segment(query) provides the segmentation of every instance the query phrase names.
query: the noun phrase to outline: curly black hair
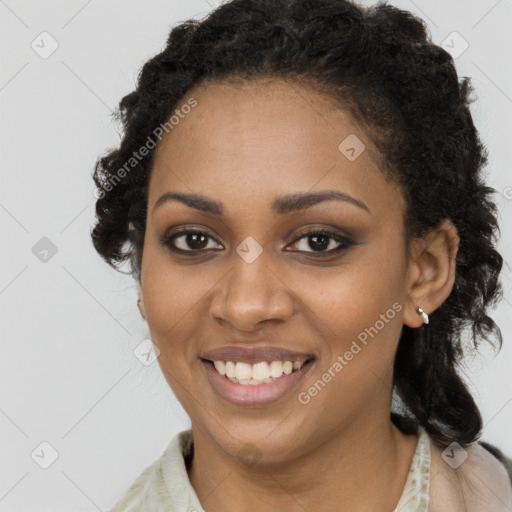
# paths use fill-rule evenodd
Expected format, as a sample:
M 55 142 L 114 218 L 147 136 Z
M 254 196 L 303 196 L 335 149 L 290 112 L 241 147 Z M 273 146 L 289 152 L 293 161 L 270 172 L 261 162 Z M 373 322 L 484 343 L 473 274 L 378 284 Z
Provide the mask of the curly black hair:
M 482 339 L 501 348 L 503 335 L 494 321 L 485 313 L 503 296 L 499 276 L 504 261 L 496 249 L 499 232 L 496 204 L 492 201 L 493 188 L 486 186 L 482 174 L 488 155 L 474 126 L 469 107 L 473 90 L 469 77 L 459 80 L 451 55 L 432 42 L 424 22 L 408 12 L 383 3 L 365 9 L 347 0 L 230 0 L 201 20 L 187 20 L 173 28 L 163 51 L 144 64 L 135 90 L 121 100 L 117 113 L 125 130 L 119 146 L 98 160 L 92 176 L 100 193 L 96 205 L 97 221 L 91 233 L 95 249 L 114 269 L 128 259 L 132 274 L 139 282 L 146 220 L 148 185 L 155 149 L 150 149 L 147 157 L 135 160 L 127 173 L 126 164 L 172 114 L 194 88 L 209 81 L 232 81 L 274 77 L 308 84 L 325 93 L 362 123 L 383 158 L 382 170 L 399 185 L 406 201 L 405 227 L 407 255 L 411 241 L 446 219 L 453 221 L 460 238 L 454 287 L 445 302 L 431 314 L 429 324 L 416 329 L 403 325 L 394 365 L 394 391 L 406 412 L 391 411 L 392 421 L 405 432 L 413 432 L 420 424 L 440 447 L 455 441 L 464 446 L 480 438 L 483 423 L 478 407 L 457 371 L 466 347 L 462 334 L 468 333 L 468 348 L 477 349 Z

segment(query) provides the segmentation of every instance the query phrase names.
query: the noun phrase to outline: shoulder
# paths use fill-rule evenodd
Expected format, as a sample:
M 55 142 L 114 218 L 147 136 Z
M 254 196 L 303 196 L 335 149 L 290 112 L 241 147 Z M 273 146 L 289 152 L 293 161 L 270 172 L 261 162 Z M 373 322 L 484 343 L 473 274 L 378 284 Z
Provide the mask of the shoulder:
M 443 510 L 475 512 L 499 512 L 512 509 L 512 487 L 508 472 L 501 460 L 478 442 L 464 448 L 454 442 L 444 450 L 431 442 L 431 508 L 428 510 L 434 512 Z
M 191 430 L 178 433 L 169 443 L 160 457 L 148 466 L 142 472 L 130 486 L 127 491 L 109 512 L 171 512 L 175 510 L 176 502 L 181 500 L 180 494 L 172 491 L 183 489 L 184 467 L 183 454 L 190 448 L 192 441 Z
M 158 482 L 156 475 L 158 471 L 158 465 L 159 461 L 155 461 L 143 471 L 131 485 L 127 491 L 119 501 L 117 501 L 113 508 L 109 509 L 109 512 L 130 512 L 141 511 L 149 506 L 150 490 L 151 482 Z
M 488 451 L 502 463 L 506 469 L 510 480 L 512 485 L 512 458 L 508 457 L 499 449 L 495 446 L 486 442 L 480 442 L 480 445 L 484 447 Z

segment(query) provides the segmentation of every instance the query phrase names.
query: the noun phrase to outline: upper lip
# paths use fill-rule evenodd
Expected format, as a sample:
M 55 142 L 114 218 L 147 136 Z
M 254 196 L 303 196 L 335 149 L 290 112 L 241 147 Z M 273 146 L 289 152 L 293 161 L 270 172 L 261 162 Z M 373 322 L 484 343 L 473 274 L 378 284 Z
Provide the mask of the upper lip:
M 272 346 L 249 347 L 235 346 L 226 346 L 210 350 L 201 354 L 199 358 L 214 361 L 220 361 L 243 362 L 250 363 L 278 361 L 297 361 L 304 362 L 311 358 L 314 358 L 313 354 L 309 353 L 293 351 L 278 347 Z

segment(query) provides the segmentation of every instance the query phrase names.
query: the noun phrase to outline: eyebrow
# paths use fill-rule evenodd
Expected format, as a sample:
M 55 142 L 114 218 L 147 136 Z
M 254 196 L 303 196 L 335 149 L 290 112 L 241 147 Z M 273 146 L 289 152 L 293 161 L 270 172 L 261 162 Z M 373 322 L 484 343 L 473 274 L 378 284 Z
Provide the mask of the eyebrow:
M 278 214 L 283 214 L 303 210 L 325 201 L 336 200 L 352 204 L 370 213 L 369 207 L 362 201 L 342 192 L 335 190 L 323 190 L 323 191 L 299 193 L 292 194 L 276 199 L 272 204 L 273 211 Z M 223 204 L 220 202 L 199 194 L 176 192 L 165 192 L 156 202 L 153 208 L 153 212 L 165 203 L 175 200 L 179 201 L 192 208 L 208 213 L 216 215 L 223 216 L 225 212 Z

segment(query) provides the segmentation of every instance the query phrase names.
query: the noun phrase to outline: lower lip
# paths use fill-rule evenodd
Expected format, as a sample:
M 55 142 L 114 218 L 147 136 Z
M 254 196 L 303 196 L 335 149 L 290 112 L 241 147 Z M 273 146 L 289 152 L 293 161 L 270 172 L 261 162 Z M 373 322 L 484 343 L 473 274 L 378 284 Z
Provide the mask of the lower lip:
M 213 363 L 202 361 L 206 371 L 208 379 L 218 394 L 228 401 L 236 405 L 245 406 L 260 406 L 272 404 L 291 392 L 303 379 L 314 363 L 314 359 L 291 374 L 283 375 L 270 383 L 255 385 L 245 385 L 232 382 L 224 376 L 220 375 L 214 367 Z

